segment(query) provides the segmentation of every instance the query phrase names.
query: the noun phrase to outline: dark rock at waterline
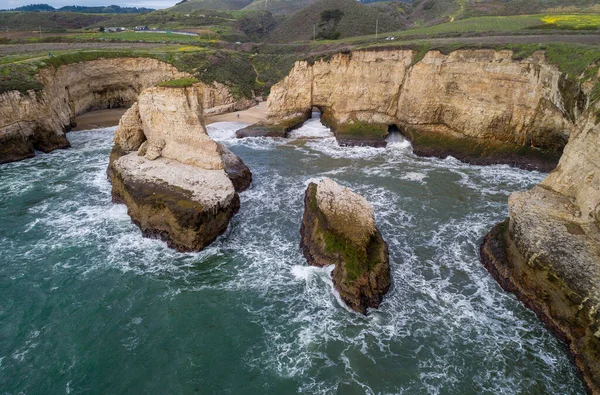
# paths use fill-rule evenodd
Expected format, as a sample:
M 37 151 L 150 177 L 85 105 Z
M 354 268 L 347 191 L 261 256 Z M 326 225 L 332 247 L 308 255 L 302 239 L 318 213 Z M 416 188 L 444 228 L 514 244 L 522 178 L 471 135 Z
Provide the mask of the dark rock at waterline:
M 238 130 L 236 132 L 236 138 L 257 137 L 273 137 L 286 138 L 289 132 L 302 126 L 307 119 L 310 118 L 310 111 L 306 111 L 305 114 L 299 115 L 288 119 L 284 122 L 276 124 L 266 124 L 260 122 Z
M 21 134 L 17 124 L 14 129 L 16 130 L 0 135 L 0 163 L 7 163 L 17 161 L 35 156 L 34 148 L 32 139 L 26 137 Z
M 246 164 L 242 161 L 240 157 L 235 154 L 222 144 L 218 144 L 218 151 L 223 161 L 225 171 L 228 177 L 232 182 L 237 193 L 242 192 L 249 188 L 252 182 L 252 173 Z
M 151 162 L 133 152 L 122 157 L 111 166 L 111 178 L 113 202 L 126 204 L 131 220 L 141 229 L 144 236 L 161 239 L 167 242 L 168 246 L 181 252 L 200 251 L 211 243 L 226 230 L 230 220 L 240 207 L 239 195 L 234 191 L 226 175 L 218 171 L 203 170 L 161 158 Z M 175 175 L 175 179 L 170 179 L 171 175 Z
M 41 151 L 47 153 L 59 149 L 69 148 L 70 144 L 65 135 L 57 132 L 44 130 L 33 122 L 22 122 L 4 128 L 2 133 L 0 133 L 0 163 L 8 163 L 18 161 L 35 156 L 35 150 Z
M 274 126 L 266 125 L 256 124 L 237 130 L 236 133 L 236 138 L 261 137 L 278 137 L 283 138 L 287 136 L 288 130 L 283 127 Z
M 418 156 L 444 158 L 451 156 L 463 162 L 475 165 L 485 165 L 504 164 L 527 170 L 535 170 L 543 172 L 551 172 L 557 165 L 562 152 L 546 149 L 539 149 L 534 147 L 522 146 L 488 139 L 484 140 L 454 136 L 448 133 L 436 131 L 426 127 L 407 126 L 402 128 L 402 134 L 411 142 L 414 154 Z
M 328 179 L 325 179 L 318 184 L 311 183 L 306 190 L 304 202 L 305 208 L 301 229 L 301 247 L 308 264 L 315 266 L 335 265 L 332 275 L 334 285 L 342 300 L 352 309 L 365 315 L 368 308 L 378 308 L 391 285 L 388 247 L 375 223 L 372 208 L 364 198 L 356 194 Z

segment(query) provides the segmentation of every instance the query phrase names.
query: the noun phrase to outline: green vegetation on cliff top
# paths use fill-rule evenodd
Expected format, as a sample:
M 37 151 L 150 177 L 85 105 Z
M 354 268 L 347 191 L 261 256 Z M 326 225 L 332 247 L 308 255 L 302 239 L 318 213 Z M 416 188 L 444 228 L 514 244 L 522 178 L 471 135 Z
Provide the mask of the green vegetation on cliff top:
M 44 86 L 35 78 L 38 71 L 47 67 L 56 67 L 98 59 L 139 57 L 156 59 L 173 65 L 181 71 L 190 73 L 197 79 L 209 84 L 216 81 L 227 85 L 235 97 L 249 97 L 267 94 L 271 86 L 285 76 L 293 66 L 294 62 L 302 58 L 302 54 L 292 54 L 282 55 L 265 53 L 259 54 L 240 52 L 223 49 L 214 49 L 195 47 L 169 46 L 152 49 L 120 50 L 65 51 L 56 53 L 51 57 L 44 53 L 35 53 L 30 55 L 30 60 L 25 56 L 15 56 L 10 63 L 0 61 L 0 94 L 13 89 L 24 93 L 30 90 L 41 90 Z
M 0 62 L 0 93 L 10 90 L 17 90 L 24 92 L 31 89 L 38 90 L 42 87 L 35 77 L 36 73 L 44 67 L 58 67 L 69 64 L 103 58 L 132 57 L 147 57 L 157 59 L 174 65 L 181 71 L 188 72 L 198 79 L 206 83 L 219 82 L 229 86 L 237 97 L 249 97 L 253 94 L 262 95 L 268 94 L 270 87 L 287 75 L 297 60 L 322 59 L 341 50 L 339 46 L 303 47 L 286 48 L 275 46 L 257 46 L 247 52 L 215 48 L 170 45 L 151 49 L 66 51 L 55 53 L 53 57 L 48 57 L 46 53 L 32 53 L 29 61 L 25 55 L 3 58 Z M 585 81 L 597 74 L 600 63 L 600 46 L 575 44 L 506 44 L 472 45 L 451 44 L 433 45 L 425 41 L 414 44 L 396 43 L 355 46 L 354 49 L 379 50 L 389 48 L 404 48 L 416 51 L 415 64 L 430 50 L 438 50 L 445 54 L 460 49 L 505 49 L 513 51 L 515 59 L 523 59 L 538 51 L 545 51 L 548 61 L 555 65 L 573 80 Z M 593 92 L 600 92 L 599 86 Z
M 170 88 L 183 88 L 192 86 L 194 84 L 199 82 L 199 80 L 194 78 L 180 78 L 182 79 L 177 79 L 163 82 L 158 84 L 157 86 L 161 87 Z

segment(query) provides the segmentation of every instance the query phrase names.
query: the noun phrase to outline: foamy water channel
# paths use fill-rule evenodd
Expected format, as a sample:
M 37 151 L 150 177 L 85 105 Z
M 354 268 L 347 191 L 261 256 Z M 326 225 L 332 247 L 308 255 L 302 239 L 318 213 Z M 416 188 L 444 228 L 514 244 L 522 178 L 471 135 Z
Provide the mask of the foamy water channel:
M 240 123 L 219 123 L 208 126 L 211 136 L 227 145 L 247 163 L 254 175 L 253 187 L 241 195 L 241 208 L 226 233 L 203 253 L 178 255 L 160 241 L 145 239 L 129 220 L 125 206 L 112 204 L 105 174 L 114 128 L 70 133 L 73 148 L 0 167 L 0 387 L 3 393 L 182 393 L 276 394 L 291 393 L 388 394 L 469 394 L 473 393 L 576 394 L 584 391 L 564 347 L 515 298 L 503 292 L 478 262 L 478 243 L 494 223 L 505 218 L 509 193 L 530 188 L 545 176 L 504 166 L 474 167 L 450 158 L 444 160 L 415 157 L 408 143 L 399 138 L 384 149 L 338 147 L 330 131 L 313 118 L 287 139 L 234 139 Z M 365 317 L 345 310 L 334 296 L 329 269 L 307 267 L 298 245 L 304 191 L 308 183 L 325 175 L 364 195 L 375 208 L 376 220 L 390 248 L 393 286 L 380 309 Z

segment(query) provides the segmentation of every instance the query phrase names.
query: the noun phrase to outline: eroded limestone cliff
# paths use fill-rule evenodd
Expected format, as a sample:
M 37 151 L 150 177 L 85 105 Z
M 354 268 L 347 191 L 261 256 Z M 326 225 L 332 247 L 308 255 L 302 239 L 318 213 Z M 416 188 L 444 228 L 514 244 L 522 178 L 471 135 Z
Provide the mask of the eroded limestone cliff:
M 50 67 L 40 71 L 37 78 L 44 84 L 44 90 L 38 93 L 31 91 L 25 95 L 16 90 L 0 95 L 0 163 L 10 162 L 34 156 L 36 150 L 46 152 L 70 146 L 65 134 L 75 123 L 75 117 L 91 110 L 131 106 L 143 90 L 160 82 L 190 76 L 186 73 L 180 72 L 172 65 L 150 58 L 114 58 L 97 60 L 67 65 L 56 68 Z M 203 97 L 203 106 L 210 115 L 245 108 L 255 103 L 250 99 L 239 100 L 233 96 L 225 85 L 214 83 L 210 86 L 202 84 L 206 93 Z
M 600 394 L 600 223 L 599 219 L 600 201 L 600 124 L 594 111 L 590 111 L 573 132 L 558 166 L 541 184 L 526 192 L 513 193 L 509 200 L 509 219 L 495 227 L 486 237 L 481 247 L 482 262 L 504 289 L 513 293 L 539 316 L 557 336 L 566 342 L 590 392 Z
M 129 106 L 134 103 L 139 93 L 144 89 L 163 81 L 185 76 L 173 66 L 153 59 L 139 58 L 123 58 L 121 59 L 103 59 L 41 70 L 37 77 L 44 85 L 44 92 L 23 94 L 15 91 L 0 95 L 0 163 L 8 162 L 34 156 L 34 149 L 46 152 L 70 146 L 64 132 L 75 124 L 75 117 L 90 110 L 97 109 Z
M 116 134 L 108 172 L 112 182 L 113 200 L 126 204 L 131 218 L 141 229 L 145 236 L 162 238 L 172 247 L 182 251 L 196 251 L 204 248 L 226 229 L 229 221 L 239 208 L 239 197 L 237 193 L 247 188 L 253 177 L 241 159 L 226 148 L 209 137 L 203 123 L 203 105 L 207 86 L 200 83 L 187 88 L 149 88 L 141 93 L 137 102 L 123 116 Z
M 326 178 L 317 184 L 310 183 L 305 194 L 305 209 L 301 229 L 301 247 L 308 264 L 316 266 L 335 265 L 332 275 L 334 285 L 342 300 L 353 310 L 365 314 L 368 307 L 377 308 L 392 284 L 389 262 L 388 247 L 376 225 L 372 208 L 365 198 L 336 183 L 330 179 Z
M 577 120 L 587 104 L 585 95 L 578 85 L 565 78 L 558 68 L 546 62 L 543 52 L 539 52 L 523 60 L 514 60 L 512 51 L 476 50 L 461 50 L 445 55 L 437 51 L 428 52 L 421 61 L 415 62 L 415 52 L 408 50 L 383 50 L 379 51 L 357 51 L 333 56 L 330 60 L 322 60 L 314 63 L 298 62 L 288 76 L 272 88 L 268 101 L 266 121 L 253 129 L 272 135 L 284 135 L 286 131 L 300 124 L 310 116 L 313 106 L 322 110 L 322 121 L 332 127 L 340 144 L 384 146 L 389 126 L 395 125 L 412 141 L 416 152 L 425 155 L 453 154 L 461 159 L 482 163 L 488 161 L 520 164 L 517 157 L 522 154 L 538 160 L 535 164 L 542 167 L 545 160 L 555 164 Z M 252 129 L 240 132 L 239 136 L 252 135 Z

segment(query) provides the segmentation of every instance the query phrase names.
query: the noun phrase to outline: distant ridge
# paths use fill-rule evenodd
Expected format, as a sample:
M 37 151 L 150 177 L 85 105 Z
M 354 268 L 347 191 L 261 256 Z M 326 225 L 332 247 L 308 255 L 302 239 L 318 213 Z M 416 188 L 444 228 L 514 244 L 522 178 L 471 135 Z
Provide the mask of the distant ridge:
M 2 12 L 10 11 L 17 12 L 72 12 L 83 13 L 106 14 L 132 14 L 150 12 L 155 9 L 139 7 L 122 7 L 117 5 L 103 6 L 64 6 L 59 9 L 47 4 L 32 4 L 30 5 L 23 6 L 12 9 L 1 9 Z
M 169 11 L 176 12 L 191 12 L 197 10 L 239 10 L 252 3 L 252 0 L 188 0 L 179 2 L 174 6 L 168 9 Z

